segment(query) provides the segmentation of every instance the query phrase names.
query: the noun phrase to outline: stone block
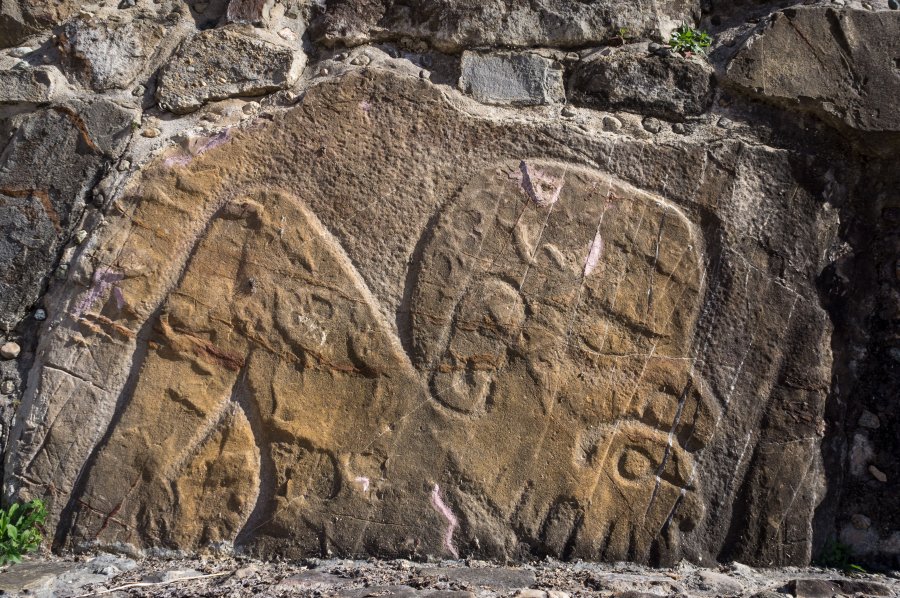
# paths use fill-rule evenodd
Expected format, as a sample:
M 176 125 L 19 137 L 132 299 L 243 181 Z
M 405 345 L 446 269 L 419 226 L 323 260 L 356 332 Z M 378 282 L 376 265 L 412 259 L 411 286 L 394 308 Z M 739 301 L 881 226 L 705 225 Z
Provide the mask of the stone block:
M 157 97 L 161 108 L 180 114 L 195 111 L 208 101 L 219 100 L 237 96 L 252 96 L 287 88 L 296 81 L 306 61 L 305 54 L 300 50 L 285 44 L 284 40 L 261 31 L 247 30 L 237 27 L 227 27 L 201 32 L 184 43 L 177 54 L 160 74 Z
M 459 88 L 483 104 L 540 105 L 554 103 L 564 99 L 564 92 L 561 66 L 553 60 L 529 53 L 514 53 L 482 54 L 471 52 L 465 52 L 462 58 Z

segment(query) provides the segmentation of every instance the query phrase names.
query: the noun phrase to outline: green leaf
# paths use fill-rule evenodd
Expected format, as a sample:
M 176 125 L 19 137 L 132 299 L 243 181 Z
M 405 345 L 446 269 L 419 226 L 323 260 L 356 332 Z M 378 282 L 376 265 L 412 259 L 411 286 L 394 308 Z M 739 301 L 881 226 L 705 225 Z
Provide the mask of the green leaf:
M 24 504 L 18 503 L 11 505 L 6 509 L 0 509 L 0 565 L 12 562 L 21 562 L 21 556 L 26 553 L 38 549 L 42 540 L 42 532 L 39 526 L 46 518 L 46 507 L 41 499 L 35 499 Z

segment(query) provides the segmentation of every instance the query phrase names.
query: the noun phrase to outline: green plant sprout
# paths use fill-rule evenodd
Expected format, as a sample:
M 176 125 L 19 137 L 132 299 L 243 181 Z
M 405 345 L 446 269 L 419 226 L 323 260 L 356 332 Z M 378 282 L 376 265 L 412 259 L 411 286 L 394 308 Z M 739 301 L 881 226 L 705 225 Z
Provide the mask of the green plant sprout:
M 21 562 L 23 555 L 38 548 L 43 538 L 40 526 L 47 516 L 45 504 L 38 498 L 25 503 L 14 503 L 7 509 L 0 509 L 0 565 Z
M 838 540 L 831 538 L 825 544 L 817 561 L 817 564 L 824 567 L 840 569 L 846 574 L 859 573 L 867 573 L 864 568 L 851 562 L 852 554 L 852 550 L 850 546 Z
M 693 28 L 686 24 L 683 24 L 672 33 L 669 43 L 673 50 L 685 56 L 688 56 L 694 53 L 704 53 L 706 48 L 710 46 L 712 40 L 708 33 Z

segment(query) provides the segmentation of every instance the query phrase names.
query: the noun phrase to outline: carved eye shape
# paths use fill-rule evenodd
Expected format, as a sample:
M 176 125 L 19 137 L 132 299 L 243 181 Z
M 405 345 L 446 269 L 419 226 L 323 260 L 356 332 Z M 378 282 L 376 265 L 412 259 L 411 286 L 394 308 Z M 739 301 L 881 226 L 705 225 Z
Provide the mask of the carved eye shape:
M 654 464 L 650 456 L 641 449 L 634 447 L 625 447 L 623 450 L 619 460 L 618 467 L 619 472 L 622 477 L 629 480 L 637 480 L 652 475 L 654 468 Z

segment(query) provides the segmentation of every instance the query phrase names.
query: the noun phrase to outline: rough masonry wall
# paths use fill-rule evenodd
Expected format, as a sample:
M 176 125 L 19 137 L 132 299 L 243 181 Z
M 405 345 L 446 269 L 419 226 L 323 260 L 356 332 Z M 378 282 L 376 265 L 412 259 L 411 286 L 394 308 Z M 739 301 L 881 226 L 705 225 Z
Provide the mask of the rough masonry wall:
M 753 13 L 683 2 L 518 2 L 244 1 L 73 4 L 50 18 L 29 0 L 3 3 L 0 45 L 17 47 L 2 52 L 0 188 L 4 266 L 4 493 L 8 499 L 41 497 L 48 501 L 56 549 L 240 549 L 271 556 L 350 555 L 524 559 L 546 556 L 659 563 L 735 559 L 759 565 L 805 563 L 836 538 L 873 563 L 897 564 L 900 525 L 888 499 L 897 488 L 896 336 L 897 296 L 894 171 L 898 133 L 889 105 L 895 88 L 898 14 L 885 7 L 815 5 Z M 659 44 L 678 22 L 695 19 L 719 33 L 710 57 L 675 55 Z

